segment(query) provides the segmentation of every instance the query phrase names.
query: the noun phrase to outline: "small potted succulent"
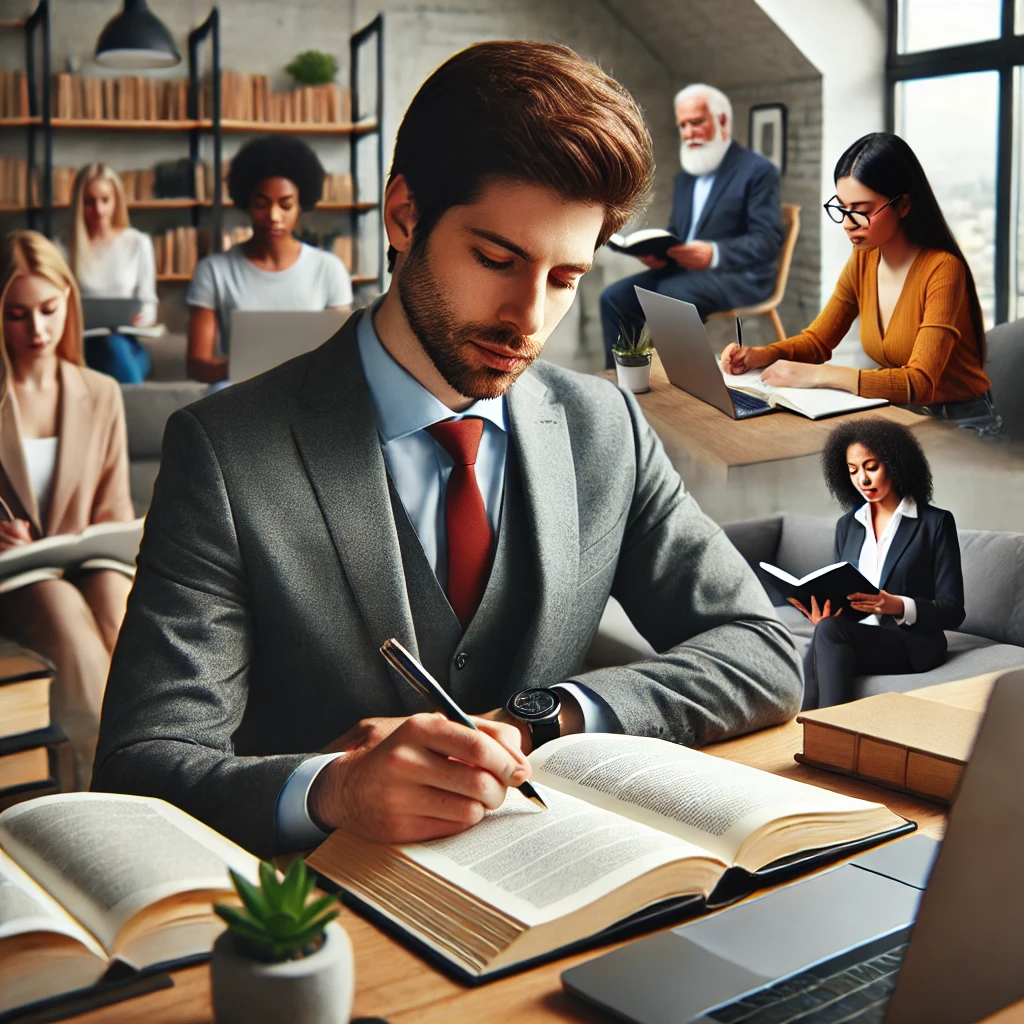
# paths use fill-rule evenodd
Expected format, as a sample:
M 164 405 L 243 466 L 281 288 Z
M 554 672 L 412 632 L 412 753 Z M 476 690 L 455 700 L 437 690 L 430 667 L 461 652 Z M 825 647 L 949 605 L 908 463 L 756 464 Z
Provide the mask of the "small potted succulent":
M 286 72 L 299 84 L 312 86 L 334 82 L 340 67 L 335 57 L 321 51 L 310 50 L 298 54 L 286 68 Z
M 231 877 L 243 907 L 219 903 L 213 909 L 229 926 L 215 941 L 211 966 L 211 978 L 214 1013 L 217 1024 L 257 1024 L 287 1021 L 291 1024 L 348 1024 L 354 992 L 353 950 L 347 934 L 335 920 L 339 913 L 336 897 L 327 895 L 309 901 L 315 881 L 300 857 L 293 860 L 282 880 L 269 862 L 260 862 L 258 888 L 232 870 Z
M 650 371 L 654 346 L 646 324 L 638 325 L 629 324 L 619 320 L 619 336 L 612 349 L 615 365 L 618 387 L 637 393 L 643 393 L 650 390 Z

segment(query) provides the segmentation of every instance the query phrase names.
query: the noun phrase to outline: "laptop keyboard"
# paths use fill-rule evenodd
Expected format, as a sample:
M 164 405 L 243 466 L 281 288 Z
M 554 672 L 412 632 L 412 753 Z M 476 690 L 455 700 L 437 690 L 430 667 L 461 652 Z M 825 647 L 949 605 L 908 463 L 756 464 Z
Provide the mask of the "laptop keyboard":
M 835 960 L 788 978 L 707 1014 L 707 1019 L 724 1024 L 845 1024 L 882 1024 L 908 944 L 904 943 L 838 971 Z
M 741 418 L 762 413 L 770 408 L 767 402 L 745 393 L 730 389 L 730 394 L 737 418 Z

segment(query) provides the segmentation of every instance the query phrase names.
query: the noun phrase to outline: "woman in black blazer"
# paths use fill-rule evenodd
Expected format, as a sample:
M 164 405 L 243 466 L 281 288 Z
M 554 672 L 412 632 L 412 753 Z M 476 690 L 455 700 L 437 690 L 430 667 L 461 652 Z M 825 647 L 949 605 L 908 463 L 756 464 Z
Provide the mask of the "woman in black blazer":
M 822 453 L 823 472 L 830 492 L 849 511 L 836 522 L 834 562 L 849 561 L 880 589 L 880 594 L 849 594 L 851 608 L 870 616 L 858 622 L 812 600 L 810 610 L 792 601 L 816 627 L 804 659 L 805 685 L 804 709 L 829 706 L 853 700 L 853 680 L 860 674 L 901 674 L 931 670 L 945 660 L 947 642 L 943 631 L 955 629 L 965 618 L 963 580 L 956 524 L 950 512 L 931 506 L 932 475 L 919 442 L 907 428 L 877 417 L 843 423 L 830 433 Z

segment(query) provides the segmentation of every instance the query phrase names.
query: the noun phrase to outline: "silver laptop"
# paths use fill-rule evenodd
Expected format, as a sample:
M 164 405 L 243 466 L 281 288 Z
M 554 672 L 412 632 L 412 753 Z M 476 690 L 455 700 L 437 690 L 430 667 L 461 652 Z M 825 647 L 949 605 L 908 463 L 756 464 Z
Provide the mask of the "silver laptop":
M 726 386 L 699 313 L 693 304 L 635 286 L 635 291 L 644 313 L 648 328 L 669 380 L 675 386 L 723 412 L 735 420 L 777 411 L 762 400 L 730 389 Z
M 120 327 L 131 326 L 135 315 L 142 312 L 144 303 L 141 299 L 131 298 L 82 297 L 83 330 L 98 330 L 107 329 L 113 331 Z
M 233 309 L 231 313 L 231 337 L 229 360 L 229 376 L 233 384 L 260 374 L 296 356 L 304 354 L 316 348 L 335 334 L 350 316 L 348 312 L 332 310 L 314 311 L 266 311 Z
M 869 1024 L 971 1024 L 1024 997 L 1024 814 L 1024 668 L 1004 672 L 998 679 L 949 818 L 946 836 L 928 879 L 925 837 L 915 836 L 882 847 L 845 865 L 686 926 L 651 936 L 562 973 L 563 984 L 571 992 L 634 1024 Z

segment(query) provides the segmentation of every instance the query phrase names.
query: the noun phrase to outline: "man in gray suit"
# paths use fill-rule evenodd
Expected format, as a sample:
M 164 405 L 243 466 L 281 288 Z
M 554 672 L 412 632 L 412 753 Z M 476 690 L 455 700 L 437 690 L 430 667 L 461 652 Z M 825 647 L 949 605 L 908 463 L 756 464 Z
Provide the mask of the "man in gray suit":
M 94 788 L 163 796 L 260 855 L 309 846 L 337 826 L 380 841 L 414 841 L 463 831 L 530 774 L 523 751 L 562 732 L 616 730 L 696 745 L 782 721 L 798 709 L 801 687 L 794 647 L 747 564 L 686 492 L 632 397 L 605 381 L 534 362 L 604 240 L 636 212 L 649 192 L 653 169 L 650 139 L 637 106 L 621 86 L 563 46 L 498 41 L 471 47 L 449 60 L 419 89 L 400 127 L 383 209 L 394 275 L 387 294 L 316 351 L 206 399 L 171 417 L 128 610 L 114 657 L 103 712 Z M 659 654 L 633 665 L 585 671 L 582 662 L 612 593 Z M 425 701 L 389 669 L 377 649 L 390 636 L 407 645 L 481 726 L 477 733 L 430 713 Z

